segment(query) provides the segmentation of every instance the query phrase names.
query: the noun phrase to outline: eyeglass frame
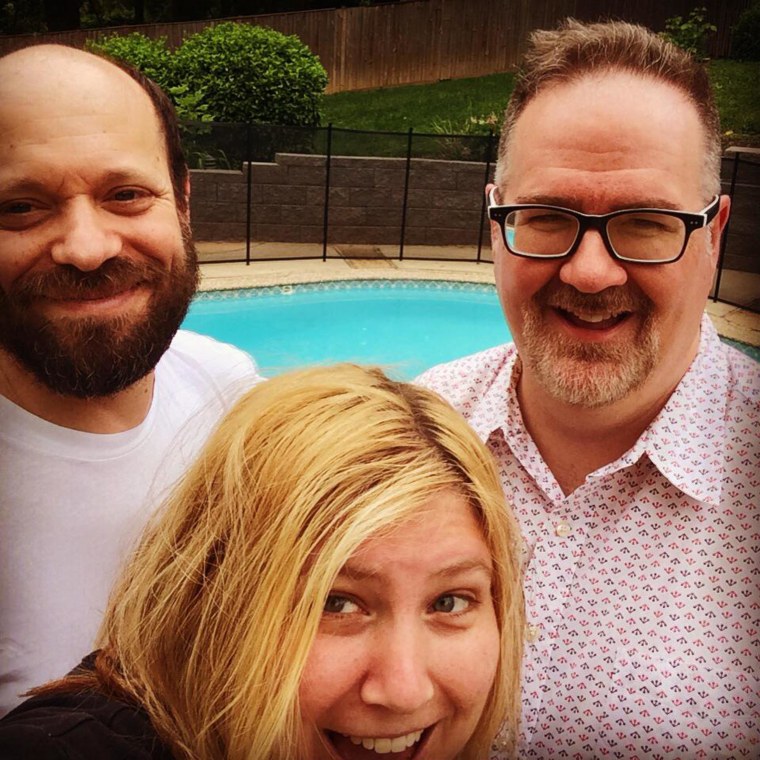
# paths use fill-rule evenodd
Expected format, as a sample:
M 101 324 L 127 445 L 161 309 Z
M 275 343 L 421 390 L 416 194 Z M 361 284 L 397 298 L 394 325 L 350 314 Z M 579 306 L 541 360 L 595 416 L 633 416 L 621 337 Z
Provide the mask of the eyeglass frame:
M 701 212 L 688 212 L 669 209 L 649 208 L 637 208 L 623 209 L 604 214 L 588 214 L 564 207 L 545 204 L 521 204 L 501 205 L 495 202 L 495 185 L 489 193 L 488 217 L 499 225 L 505 246 L 510 254 L 523 258 L 546 260 L 557 260 L 571 257 L 578 249 L 588 229 L 595 229 L 599 231 L 607 251 L 613 259 L 621 262 L 646 265 L 674 263 L 682 257 L 687 247 L 691 235 L 694 231 L 706 227 L 715 217 L 719 210 L 720 195 L 716 195 Z M 680 252 L 676 257 L 665 259 L 632 259 L 618 254 L 614 249 L 607 233 L 607 225 L 610 219 L 630 213 L 655 213 L 664 214 L 681 220 L 685 227 L 684 241 Z M 531 209 L 543 209 L 559 211 L 574 217 L 578 222 L 578 228 L 574 242 L 566 252 L 559 254 L 533 254 L 515 251 L 510 246 L 507 240 L 505 225 L 507 215 L 512 212 Z

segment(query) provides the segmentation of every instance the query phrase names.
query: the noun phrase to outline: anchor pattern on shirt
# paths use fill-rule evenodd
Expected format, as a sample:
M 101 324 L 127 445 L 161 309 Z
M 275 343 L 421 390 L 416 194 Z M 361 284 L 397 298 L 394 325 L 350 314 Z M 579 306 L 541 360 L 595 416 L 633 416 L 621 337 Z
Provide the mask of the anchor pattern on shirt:
M 463 413 L 495 455 L 507 498 L 519 519 L 525 545 L 526 636 L 520 757 L 709 759 L 760 757 L 760 364 L 722 343 L 705 317 L 698 356 L 656 420 L 624 456 L 591 474 L 577 490 L 565 497 L 525 428 L 515 393 L 520 368 L 513 345 L 502 346 L 429 370 L 417 381 L 439 392 Z M 503 757 L 495 748 L 492 759 Z

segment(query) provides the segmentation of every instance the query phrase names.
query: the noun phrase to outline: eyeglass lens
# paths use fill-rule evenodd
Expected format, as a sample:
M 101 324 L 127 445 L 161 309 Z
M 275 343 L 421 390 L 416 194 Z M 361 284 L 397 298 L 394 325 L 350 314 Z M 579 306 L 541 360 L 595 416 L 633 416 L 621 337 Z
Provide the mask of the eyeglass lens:
M 686 232 L 685 224 L 681 219 L 666 214 L 646 212 L 632 212 L 618 215 L 607 220 L 606 229 L 610 244 L 617 255 L 627 259 L 642 261 L 659 261 L 676 258 L 681 254 Z M 504 229 L 509 248 L 518 253 L 534 256 L 555 256 L 564 254 L 571 250 L 579 233 L 580 223 L 576 217 L 558 210 L 550 209 L 525 209 L 510 212 L 505 219 Z

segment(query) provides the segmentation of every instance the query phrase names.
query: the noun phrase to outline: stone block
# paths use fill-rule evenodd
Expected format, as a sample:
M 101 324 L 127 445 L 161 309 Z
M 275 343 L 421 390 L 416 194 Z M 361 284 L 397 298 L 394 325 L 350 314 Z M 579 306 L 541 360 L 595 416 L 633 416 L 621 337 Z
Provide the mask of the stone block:
M 398 165 L 392 168 L 380 168 L 375 170 L 375 186 L 379 188 L 399 188 L 403 189 L 405 181 L 405 161 L 400 161 Z
M 425 227 L 423 226 L 455 229 L 478 229 L 480 217 L 479 211 L 443 209 L 419 209 L 409 208 L 407 214 L 407 226 Z
M 375 174 L 373 170 L 366 168 L 339 168 L 331 168 L 330 181 L 330 187 L 374 187 Z
M 482 202 L 480 192 L 470 192 L 458 190 L 441 190 L 436 192 L 426 189 L 410 189 L 408 197 L 408 208 L 429 208 L 459 210 L 480 210 Z
M 440 190 L 447 189 L 452 190 L 456 189 L 456 174 L 453 168 L 448 164 L 440 165 L 434 165 L 433 162 L 427 162 L 422 165 L 414 166 L 410 172 L 409 183 L 410 188 L 436 189 Z
M 370 187 L 366 188 L 350 188 L 350 199 L 351 205 L 368 207 L 401 208 L 403 204 L 403 188 L 384 188 Z
M 329 226 L 336 224 L 344 226 L 360 226 L 366 223 L 366 209 L 354 207 L 341 207 L 338 209 L 332 210 L 329 214 Z
M 329 191 L 329 202 L 330 208 L 351 205 L 350 188 L 339 188 L 331 187 Z M 325 187 L 308 187 L 306 190 L 306 205 L 313 206 L 323 207 L 325 198 Z
M 306 205 L 308 187 L 292 185 L 255 185 L 252 189 L 252 200 L 254 204 L 261 204 L 272 205 L 277 204 L 300 205 Z
M 206 201 L 217 201 L 217 184 L 214 179 L 201 172 L 191 171 L 190 175 L 191 193 L 191 207 L 195 202 Z
M 212 241 L 231 240 L 236 241 L 245 240 L 246 234 L 246 225 L 238 223 L 223 223 L 201 222 L 192 224 L 194 239 L 198 241 Z
M 324 166 L 287 166 L 287 183 L 293 185 L 324 185 L 326 180 L 326 170 Z
M 193 225 L 204 223 L 245 222 L 246 218 L 246 210 L 245 205 L 225 203 L 200 202 L 196 205 L 191 207 L 191 217 Z
M 489 182 L 493 181 L 493 165 L 491 168 L 488 179 L 486 179 L 485 172 L 485 165 L 480 165 L 478 170 L 461 171 L 457 170 L 455 180 L 455 185 L 458 191 L 473 191 L 479 194 L 484 191 L 485 185 Z
M 326 155 L 287 153 L 277 153 L 275 157 L 276 164 L 284 168 L 295 167 L 324 167 L 326 162 Z
M 233 204 L 242 204 L 243 206 L 247 203 L 248 193 L 248 185 L 244 182 L 236 185 L 226 185 L 218 186 L 217 191 L 217 200 L 220 202 L 225 202 Z M 253 194 L 253 185 L 251 191 Z
M 285 184 L 288 180 L 286 171 L 281 165 L 270 163 L 253 163 L 251 172 L 252 184 Z M 244 166 L 243 176 L 247 177 L 245 165 Z
M 365 220 L 368 225 L 382 227 L 393 226 L 400 229 L 402 221 L 402 207 L 396 209 L 377 206 L 375 207 L 367 207 L 365 210 Z

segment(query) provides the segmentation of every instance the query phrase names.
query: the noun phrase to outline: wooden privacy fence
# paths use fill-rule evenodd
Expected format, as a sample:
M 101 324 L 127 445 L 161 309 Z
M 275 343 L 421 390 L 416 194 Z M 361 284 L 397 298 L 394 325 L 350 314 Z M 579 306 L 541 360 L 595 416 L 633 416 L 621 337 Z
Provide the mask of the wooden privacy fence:
M 485 75 L 514 69 L 531 29 L 553 27 L 560 19 L 570 16 L 583 20 L 614 18 L 637 22 L 656 30 L 663 30 L 666 19 L 674 15 L 686 16 L 696 4 L 707 7 L 707 18 L 719 28 L 711 40 L 710 55 L 720 58 L 729 54 L 730 29 L 751 0 L 592 0 L 547 0 L 540 2 L 525 0 L 417 0 L 398 4 L 238 17 L 231 20 L 268 26 L 284 33 L 297 35 L 321 60 L 329 75 L 328 93 Z M 86 40 L 138 31 L 152 38 L 165 37 L 170 47 L 177 47 L 186 37 L 215 22 L 199 21 L 165 24 L 124 26 L 101 30 L 84 30 L 43 35 L 0 36 L 0 53 L 41 42 L 56 42 L 83 48 Z

